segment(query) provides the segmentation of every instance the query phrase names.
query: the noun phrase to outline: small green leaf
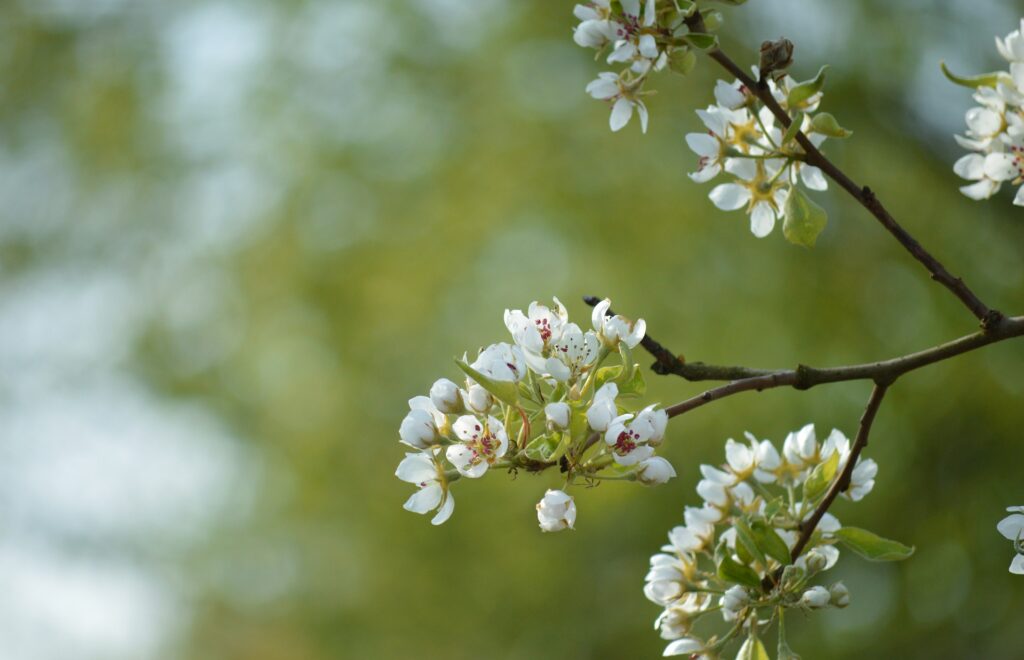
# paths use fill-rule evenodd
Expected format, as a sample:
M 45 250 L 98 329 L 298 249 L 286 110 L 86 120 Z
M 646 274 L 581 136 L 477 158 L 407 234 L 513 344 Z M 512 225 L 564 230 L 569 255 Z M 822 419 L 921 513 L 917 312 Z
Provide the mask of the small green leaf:
M 756 540 L 754 533 L 744 520 L 740 519 L 736 519 L 734 525 L 739 543 L 737 546 L 737 551 L 741 546 L 745 548 L 753 559 L 757 560 L 762 567 L 767 568 L 767 561 L 763 552 Z
M 1012 84 L 1012 80 L 1006 72 L 1000 71 L 992 72 L 970 76 L 959 76 L 953 73 L 946 65 L 944 61 L 940 61 L 940 66 L 943 73 L 951 82 L 965 87 L 974 89 L 980 87 L 996 87 L 999 82 Z
M 825 492 L 836 473 L 838 467 L 839 455 L 837 451 L 834 451 L 828 460 L 824 461 L 814 468 L 803 485 L 803 495 L 806 500 L 810 501 L 814 501 Z
M 804 115 L 802 111 L 797 111 L 782 139 L 782 145 L 786 145 L 794 140 L 803 123 Z
M 807 101 L 823 89 L 825 78 L 825 72 L 828 66 L 823 65 L 814 79 L 800 83 L 793 87 L 789 92 L 787 99 L 787 104 L 790 109 L 799 109 L 807 106 Z
M 827 223 L 827 214 L 824 209 L 811 200 L 796 186 L 792 186 L 785 204 L 783 230 L 786 239 L 795 244 L 812 248 L 815 244 L 818 236 L 823 230 Z
M 834 116 L 826 112 L 822 112 L 817 114 L 812 118 L 811 127 L 812 132 L 820 133 L 829 137 L 838 138 L 845 138 L 851 136 L 853 132 L 840 126 Z
M 720 559 L 717 570 L 717 573 L 720 578 L 729 582 L 741 584 L 754 588 L 760 588 L 761 582 L 759 577 L 752 569 L 745 565 L 738 563 L 726 554 Z
M 788 565 L 791 561 L 791 556 L 788 547 L 785 542 L 771 526 L 761 521 L 754 521 L 751 525 L 751 530 L 760 548 L 769 556 L 778 561 L 783 565 Z
M 914 551 L 914 547 L 905 545 L 894 540 L 886 539 L 866 530 L 854 527 L 843 527 L 835 533 L 836 537 L 854 552 L 866 559 L 873 561 L 899 561 L 910 557 Z
M 456 359 L 455 362 L 460 369 L 499 400 L 510 405 L 518 405 L 519 399 L 518 400 L 519 392 L 517 384 L 511 381 L 500 381 L 492 379 L 482 374 L 471 367 L 464 360 Z
M 685 36 L 686 40 L 695 47 L 704 50 L 710 50 L 718 45 L 718 41 L 717 36 L 709 34 L 699 33 L 691 33 L 686 35 Z
M 638 368 L 639 365 L 635 365 L 631 371 L 631 375 L 628 380 L 624 379 L 621 375 L 616 379 L 616 383 L 619 389 L 620 396 L 642 396 L 646 390 L 646 383 L 641 369 Z

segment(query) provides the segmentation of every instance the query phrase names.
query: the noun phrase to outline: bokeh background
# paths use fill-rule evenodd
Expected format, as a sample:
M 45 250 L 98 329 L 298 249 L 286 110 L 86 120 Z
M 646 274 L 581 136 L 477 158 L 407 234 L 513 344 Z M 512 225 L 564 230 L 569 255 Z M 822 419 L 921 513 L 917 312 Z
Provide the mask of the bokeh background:
M 647 318 L 651 335 L 692 359 L 763 366 L 834 365 L 898 355 L 972 331 L 972 319 L 860 209 L 839 193 L 817 194 L 832 219 L 814 251 L 750 235 L 743 214 L 718 212 L 685 174 L 695 166 L 682 136 L 701 127 L 692 109 L 709 104 L 716 70 L 706 61 L 688 78 L 657 77 L 650 132 L 609 133 L 606 108 L 582 92 L 602 66 L 570 41 L 571 3 L 534 0 L 8 0 L 0 4 L 0 656 L 7 659 L 642 658 L 659 656 L 664 644 L 650 627 L 659 610 L 640 593 L 648 558 L 692 503 L 699 462 L 721 462 L 723 440 L 747 430 L 777 440 L 809 420 L 852 433 L 869 389 L 862 383 L 744 395 L 696 411 L 672 423 L 666 452 L 681 476 L 657 490 L 609 484 L 578 494 L 578 531 L 541 536 L 532 507 L 556 475 L 493 476 L 456 485 L 457 513 L 440 529 L 400 508 L 410 489 L 392 476 L 402 452 L 396 433 L 408 399 L 455 371 L 451 357 L 505 337 L 501 310 L 558 295 L 578 320 L 590 318 L 580 295 L 611 296 L 620 312 Z M 1018 658 L 1024 655 L 1024 580 L 1007 574 L 1012 549 L 994 530 L 1005 506 L 1022 504 L 1024 344 L 999 345 L 904 378 L 883 407 L 869 452 L 882 466 L 876 489 L 863 503 L 836 506 L 839 518 L 918 546 L 916 557 L 901 565 L 871 565 L 846 555 L 830 577 L 846 579 L 854 598 L 847 611 L 791 620 L 793 646 L 807 658 Z M 796 41 L 798 78 L 832 63 L 826 105 L 856 136 L 827 150 L 855 178 L 871 185 L 902 222 L 997 307 L 1024 312 L 1024 218 L 1006 195 L 983 205 L 960 197 L 951 167 L 969 96 L 941 79 L 938 60 L 968 73 L 1001 67 L 991 37 L 1016 28 L 1019 6 L 993 0 L 850 1 L 756 0 L 726 14 L 725 42 L 747 64 L 762 39 L 785 35 Z M 650 399 L 671 403 L 700 391 L 699 385 L 650 376 Z

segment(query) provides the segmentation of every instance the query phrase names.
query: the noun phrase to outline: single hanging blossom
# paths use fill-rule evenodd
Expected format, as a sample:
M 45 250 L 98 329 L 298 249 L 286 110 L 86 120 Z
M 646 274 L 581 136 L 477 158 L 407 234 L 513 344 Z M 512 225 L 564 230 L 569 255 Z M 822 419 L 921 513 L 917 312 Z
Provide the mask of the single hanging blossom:
M 547 532 L 554 532 L 566 529 L 573 529 L 576 518 L 576 508 L 573 498 L 562 491 L 549 489 L 536 507 L 538 520 L 542 531 Z
M 1011 562 L 1009 569 L 1011 573 L 1024 575 L 1024 506 L 1007 507 L 1007 510 L 1011 514 L 998 523 L 997 530 L 1006 538 L 1014 542 L 1014 548 L 1017 553 Z
M 491 415 L 483 421 L 472 415 L 465 415 L 458 418 L 451 427 L 461 442 L 447 447 L 446 457 L 461 475 L 471 478 L 481 477 L 496 461 L 505 455 L 508 447 L 508 438 L 504 427 L 500 421 Z
M 603 72 L 598 74 L 598 78 L 588 84 L 585 91 L 595 99 L 607 101 L 612 107 L 609 124 L 612 131 L 617 132 L 628 124 L 633 115 L 634 110 L 639 114 L 642 132 L 646 133 L 648 122 L 648 111 L 640 96 L 640 89 L 642 81 L 626 82 L 620 75 L 613 72 Z
M 406 510 L 421 514 L 437 509 L 437 513 L 430 522 L 434 525 L 440 525 L 450 517 L 454 509 L 454 499 L 448 489 L 448 485 L 443 472 L 436 460 L 430 453 L 407 453 L 405 458 L 400 462 L 395 474 L 401 480 L 418 486 L 419 490 L 408 499 L 403 506 Z
M 636 347 L 643 339 L 646 329 L 646 323 L 644 319 L 638 319 L 634 322 L 620 315 L 609 316 L 608 311 L 611 304 L 611 300 L 606 298 L 595 305 L 592 314 L 592 323 L 595 331 L 604 345 L 609 348 L 614 350 L 620 341 L 631 349 Z

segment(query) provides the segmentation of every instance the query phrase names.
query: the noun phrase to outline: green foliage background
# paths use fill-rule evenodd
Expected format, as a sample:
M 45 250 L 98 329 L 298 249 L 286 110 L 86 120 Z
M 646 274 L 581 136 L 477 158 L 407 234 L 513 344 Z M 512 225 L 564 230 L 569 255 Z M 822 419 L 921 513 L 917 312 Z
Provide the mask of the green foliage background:
M 650 627 L 659 610 L 640 593 L 648 558 L 692 503 L 699 462 L 721 462 L 723 441 L 749 430 L 777 441 L 809 420 L 852 434 L 869 389 L 864 383 L 741 395 L 673 421 L 665 450 L 680 477 L 656 490 L 610 484 L 577 493 L 578 531 L 541 536 L 533 505 L 558 476 L 501 475 L 455 485 L 456 513 L 441 529 L 400 508 L 410 489 L 392 476 L 402 452 L 396 433 L 408 400 L 441 376 L 457 377 L 452 357 L 505 337 L 501 311 L 558 295 L 580 322 L 590 318 L 582 294 L 609 296 L 621 312 L 646 318 L 650 334 L 693 360 L 767 367 L 862 362 L 912 351 L 973 331 L 973 320 L 862 210 L 837 191 L 811 196 L 830 211 L 830 223 L 813 251 L 793 247 L 776 231 L 764 241 L 751 237 L 743 214 L 718 212 L 686 174 L 695 164 L 682 136 L 701 127 L 692 109 L 708 104 L 717 70 L 705 60 L 689 78 L 656 77 L 650 133 L 642 137 L 635 122 L 617 135 L 607 131 L 607 110 L 582 90 L 603 66 L 570 42 L 571 4 L 539 1 L 110 2 L 6 4 L 0 6 L 0 138 L 6 164 L 45 163 L 6 188 L 0 258 L 4 280 L 81 264 L 112 263 L 147 304 L 141 330 L 127 339 L 123 368 L 167 401 L 195 403 L 214 413 L 238 439 L 246 498 L 217 510 L 218 522 L 184 549 L 143 537 L 125 548 L 69 543 L 63 551 L 154 567 L 185 595 L 177 627 L 158 652 L 167 657 L 280 659 L 359 658 L 658 658 L 664 644 Z M 899 565 L 869 565 L 846 553 L 829 579 L 845 579 L 854 600 L 846 611 L 792 618 L 791 644 L 804 658 L 1017 658 L 1024 654 L 1024 580 L 1007 574 L 1011 548 L 994 530 L 1005 506 L 1021 503 L 1024 343 L 992 347 L 909 376 L 892 389 L 867 453 L 881 464 L 877 487 L 863 503 L 836 506 L 839 519 L 918 546 L 915 558 Z M 824 62 L 832 63 L 824 106 L 856 135 L 826 151 L 857 180 L 870 185 L 901 222 L 995 307 L 1024 313 L 1024 218 L 1006 194 L 983 205 L 960 196 L 951 167 L 968 95 L 941 80 L 938 58 L 965 72 L 999 66 L 991 38 L 1016 26 L 1011 2 L 753 2 L 726 12 L 725 42 L 738 60 L 750 64 L 760 40 L 784 33 L 797 44 L 795 74 L 807 78 Z M 699 385 L 650 376 L 650 400 L 671 403 L 701 391 Z

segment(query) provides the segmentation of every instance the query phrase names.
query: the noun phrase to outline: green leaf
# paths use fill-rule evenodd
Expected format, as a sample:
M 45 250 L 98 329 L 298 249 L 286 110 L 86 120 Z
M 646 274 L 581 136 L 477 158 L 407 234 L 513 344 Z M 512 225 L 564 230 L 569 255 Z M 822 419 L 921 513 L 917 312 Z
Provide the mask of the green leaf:
M 767 568 L 767 562 L 764 553 L 757 543 L 753 532 L 744 520 L 738 518 L 734 523 L 739 543 L 737 549 L 741 546 L 745 547 L 753 559 L 757 560 L 762 567 Z
M 761 584 L 760 578 L 752 569 L 745 565 L 738 563 L 727 555 L 722 556 L 718 564 L 717 573 L 720 578 L 729 582 L 741 584 L 754 588 L 760 588 Z
M 814 501 L 825 492 L 836 473 L 838 466 L 839 456 L 838 451 L 834 451 L 829 459 L 815 467 L 804 483 L 803 488 L 803 495 L 806 500 L 810 501 Z
M 718 45 L 718 41 L 717 36 L 709 34 L 699 33 L 691 33 L 686 35 L 685 36 L 686 40 L 695 47 L 704 50 L 710 50 Z
M 736 660 L 770 660 L 765 647 L 759 638 L 753 637 L 748 637 L 744 642 L 736 656 Z
M 808 100 L 823 89 L 825 78 L 825 72 L 829 65 L 823 65 L 814 79 L 800 83 L 793 87 L 789 92 L 787 99 L 787 104 L 790 109 L 798 109 L 806 107 Z
M 623 369 L 621 365 L 615 365 L 613 366 L 601 367 L 595 376 L 594 391 L 598 390 L 605 384 L 609 382 L 615 381 L 621 376 Z
M 525 449 L 525 452 L 528 458 L 539 461 L 550 461 L 555 455 L 558 449 L 562 439 L 561 434 L 556 434 L 552 433 L 539 436 L 529 443 Z
M 637 368 L 640 365 L 634 365 L 630 377 L 627 381 L 621 375 L 615 380 L 618 386 L 620 396 L 642 396 L 646 390 L 646 383 L 641 369 Z
M 788 547 L 785 542 L 772 527 L 762 521 L 754 521 L 750 527 L 759 547 L 769 556 L 778 561 L 783 565 L 788 565 L 791 561 L 791 556 Z
M 510 381 L 500 381 L 492 379 L 482 374 L 471 367 L 464 360 L 456 359 L 455 362 L 460 369 L 499 400 L 510 405 L 518 405 L 519 401 L 519 393 L 517 383 Z
M 854 527 L 843 527 L 835 533 L 835 536 L 849 548 L 862 557 L 872 561 L 897 561 L 909 558 L 914 553 L 915 547 L 907 546 L 894 540 L 886 539 L 866 530 Z
M 950 81 L 958 85 L 974 89 L 981 87 L 996 87 L 999 82 L 1012 83 L 1012 79 L 1006 72 L 1000 71 L 985 73 L 972 76 L 959 76 L 951 72 L 944 61 L 940 61 L 940 66 L 943 73 Z
M 851 136 L 853 132 L 840 126 L 834 116 L 826 112 L 822 112 L 817 114 L 812 118 L 811 127 L 812 132 L 820 133 L 829 137 L 838 138 L 845 138 Z
M 784 207 L 784 215 L 783 232 L 787 240 L 797 245 L 811 247 L 815 245 L 818 236 L 823 230 L 827 223 L 827 214 L 824 209 L 811 200 L 796 186 L 792 186 Z
M 802 125 L 804 117 L 804 113 L 799 110 L 793 118 L 782 139 L 782 145 L 786 145 L 794 140 Z

